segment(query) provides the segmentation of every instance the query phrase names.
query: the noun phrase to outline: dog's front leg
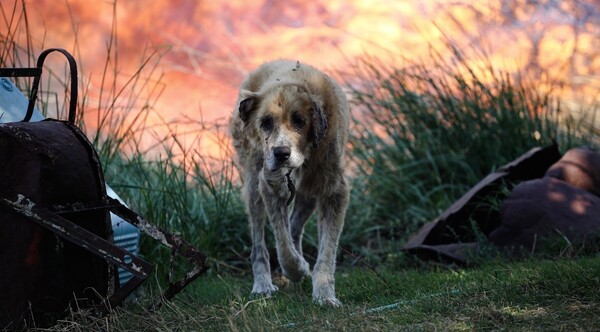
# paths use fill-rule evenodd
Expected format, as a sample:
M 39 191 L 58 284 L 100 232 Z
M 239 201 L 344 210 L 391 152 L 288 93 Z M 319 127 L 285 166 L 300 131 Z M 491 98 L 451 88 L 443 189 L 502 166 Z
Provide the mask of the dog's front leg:
M 264 234 L 265 222 L 265 207 L 259 192 L 258 185 L 259 179 L 255 173 L 246 173 L 246 181 L 243 188 L 243 194 L 249 219 L 252 243 L 251 259 L 254 281 L 252 290 L 252 294 L 265 295 L 269 296 L 278 289 L 272 282 L 268 251 L 266 247 Z
M 323 197 L 318 203 L 319 215 L 318 219 L 319 239 L 318 258 L 315 264 L 312 277 L 313 285 L 313 300 L 321 304 L 325 304 L 337 307 L 342 303 L 335 297 L 335 262 L 338 243 L 344 222 L 346 208 L 348 204 L 348 189 L 342 179 L 340 190 L 327 197 Z
M 302 254 L 302 240 L 304 227 L 306 223 L 314 211 L 316 206 L 316 199 L 313 197 L 305 196 L 302 192 L 297 192 L 294 201 L 294 206 L 290 221 L 291 225 L 291 235 L 295 245 L 296 249 L 301 256 Z
M 260 174 L 259 190 L 264 203 L 275 235 L 278 260 L 285 276 L 294 282 L 300 282 L 304 276 L 308 276 L 310 273 L 308 264 L 295 248 L 291 236 L 289 219 L 288 214 L 287 201 L 290 194 L 284 173 L 280 170 L 273 172 L 263 169 Z

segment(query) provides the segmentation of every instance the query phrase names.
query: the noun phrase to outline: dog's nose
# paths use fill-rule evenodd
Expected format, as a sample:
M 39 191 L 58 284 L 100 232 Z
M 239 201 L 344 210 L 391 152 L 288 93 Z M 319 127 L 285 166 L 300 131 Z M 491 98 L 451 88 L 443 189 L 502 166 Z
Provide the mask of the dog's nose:
M 278 162 L 282 162 L 287 161 L 291 154 L 291 151 L 289 147 L 283 146 L 273 147 L 273 154 L 275 158 Z

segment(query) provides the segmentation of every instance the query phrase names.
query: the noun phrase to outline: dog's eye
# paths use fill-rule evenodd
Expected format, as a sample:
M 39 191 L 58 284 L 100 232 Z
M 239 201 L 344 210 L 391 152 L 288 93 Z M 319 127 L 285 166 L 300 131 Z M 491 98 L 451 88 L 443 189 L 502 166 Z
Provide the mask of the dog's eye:
M 273 128 L 273 118 L 270 116 L 266 116 L 261 119 L 260 127 L 265 131 L 271 131 Z
M 306 122 L 303 117 L 299 114 L 297 113 L 293 113 L 291 118 L 293 126 L 298 129 L 303 129 L 306 123 Z

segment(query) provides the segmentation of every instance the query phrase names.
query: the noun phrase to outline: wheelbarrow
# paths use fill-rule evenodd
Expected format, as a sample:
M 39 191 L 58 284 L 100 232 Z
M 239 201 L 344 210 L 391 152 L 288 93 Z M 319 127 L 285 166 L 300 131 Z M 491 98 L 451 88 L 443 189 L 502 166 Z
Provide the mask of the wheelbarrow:
M 178 281 L 171 280 L 173 273 L 169 273 L 169 286 L 150 306 L 156 309 L 163 301 L 172 299 L 176 294 L 207 270 L 205 255 L 180 237 L 162 230 L 117 200 L 107 195 L 103 172 L 97 153 L 82 131 L 75 125 L 77 98 L 77 68 L 74 58 L 63 49 L 47 49 L 40 54 L 35 68 L 0 68 L 0 77 L 34 77 L 26 113 L 21 122 L 0 123 L 0 227 L 0 314 L 0 326 L 18 326 L 34 319 L 37 326 L 50 324 L 76 301 L 77 307 L 92 308 L 98 315 L 103 315 L 119 304 L 151 274 L 154 265 L 124 248 L 114 245 L 110 213 L 121 218 L 169 248 L 174 256 L 181 256 L 192 263 L 194 267 Z M 34 114 L 34 108 L 45 57 L 52 52 L 62 53 L 70 63 L 71 79 L 68 121 L 48 119 L 36 122 L 30 122 Z M 116 276 L 116 267 L 131 273 L 131 278 L 122 284 Z

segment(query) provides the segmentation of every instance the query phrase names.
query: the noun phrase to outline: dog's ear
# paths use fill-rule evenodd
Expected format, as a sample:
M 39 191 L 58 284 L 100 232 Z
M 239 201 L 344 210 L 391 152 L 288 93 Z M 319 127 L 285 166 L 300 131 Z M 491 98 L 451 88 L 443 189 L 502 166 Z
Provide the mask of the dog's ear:
M 244 123 L 246 123 L 256 108 L 258 104 L 258 99 L 256 94 L 247 90 L 243 90 L 240 94 L 240 98 L 241 100 L 239 104 L 238 112 L 241 119 Z
M 325 137 L 328 127 L 328 123 L 324 113 L 319 105 L 313 100 L 312 103 L 312 117 L 313 145 L 315 146 Z

